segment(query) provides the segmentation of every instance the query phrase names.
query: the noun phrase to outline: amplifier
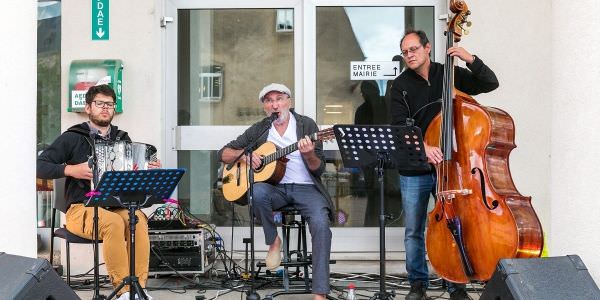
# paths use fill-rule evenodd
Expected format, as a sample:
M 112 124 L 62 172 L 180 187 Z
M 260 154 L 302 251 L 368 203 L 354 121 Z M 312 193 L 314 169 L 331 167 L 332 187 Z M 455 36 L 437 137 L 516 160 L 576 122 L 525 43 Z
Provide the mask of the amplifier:
M 149 235 L 151 250 L 149 269 L 149 275 L 170 274 L 175 274 L 175 271 L 184 274 L 201 274 L 205 272 L 208 265 L 214 261 L 215 251 L 213 245 L 209 240 L 210 235 L 203 229 L 183 229 L 181 230 L 149 230 Z

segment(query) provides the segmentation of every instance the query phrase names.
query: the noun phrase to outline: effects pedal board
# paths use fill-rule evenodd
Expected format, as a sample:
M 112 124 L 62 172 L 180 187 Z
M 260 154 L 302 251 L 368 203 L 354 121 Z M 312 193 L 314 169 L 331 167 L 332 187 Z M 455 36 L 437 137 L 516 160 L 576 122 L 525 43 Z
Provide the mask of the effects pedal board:
M 178 273 L 185 274 L 202 274 L 206 271 L 206 267 L 214 260 L 214 248 L 209 241 L 210 235 L 203 229 L 187 229 L 173 230 L 149 229 L 150 248 L 150 256 L 149 275 L 174 274 Z

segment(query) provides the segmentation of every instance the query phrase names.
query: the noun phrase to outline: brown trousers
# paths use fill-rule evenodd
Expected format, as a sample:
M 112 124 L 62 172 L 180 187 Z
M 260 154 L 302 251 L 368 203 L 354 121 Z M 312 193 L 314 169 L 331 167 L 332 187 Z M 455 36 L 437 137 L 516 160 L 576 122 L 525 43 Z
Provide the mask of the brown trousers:
M 129 218 L 127 209 L 110 209 L 98 208 L 98 221 L 99 237 L 102 241 L 103 252 L 103 256 L 110 279 L 114 287 L 117 287 L 129 273 Z M 137 276 L 141 286 L 145 287 L 148 276 L 150 248 L 148 233 L 148 223 L 146 215 L 141 211 L 137 209 L 136 214 L 138 220 L 135 231 L 135 275 Z M 81 237 L 89 239 L 93 239 L 93 219 L 94 213 L 92 207 L 86 207 L 82 204 L 72 204 L 66 214 L 66 228 L 71 232 Z M 129 286 L 124 286 L 119 293 L 123 293 L 129 290 Z

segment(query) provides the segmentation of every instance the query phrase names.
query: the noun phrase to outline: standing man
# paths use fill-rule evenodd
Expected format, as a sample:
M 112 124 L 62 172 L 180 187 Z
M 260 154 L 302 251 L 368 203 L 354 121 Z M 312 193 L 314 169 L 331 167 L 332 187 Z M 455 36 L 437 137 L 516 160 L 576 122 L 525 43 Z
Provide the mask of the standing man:
M 430 60 L 431 45 L 425 33 L 421 30 L 417 31 L 411 30 L 406 33 L 400 43 L 401 52 L 407 69 L 394 80 L 391 93 L 392 103 L 392 125 L 405 125 L 410 122 L 421 128 L 424 136 L 429 124 L 440 111 L 443 86 L 444 66 Z M 402 196 L 402 205 L 406 216 L 405 233 L 406 264 L 411 290 L 405 299 L 410 300 L 426 299 L 429 275 L 425 254 L 424 234 L 427 214 L 427 207 L 430 195 L 435 191 L 436 181 L 435 168 L 430 171 L 422 172 L 400 172 L 400 188 Z M 494 90 L 500 85 L 493 71 L 485 65 L 479 57 L 472 55 L 463 48 L 455 46 L 449 48 L 447 54 L 458 58 L 465 62 L 468 68 L 455 67 L 455 87 L 462 92 L 473 95 Z M 452 300 L 465 299 L 470 299 L 463 285 L 448 283 L 448 291 Z M 442 160 L 441 148 L 425 145 L 426 156 L 431 164 L 439 164 Z
M 332 220 L 333 204 L 320 179 L 325 167 L 324 156 L 321 142 L 313 143 L 308 136 L 318 131 L 316 123 L 308 117 L 296 113 L 292 108 L 291 92 L 284 84 L 273 83 L 266 86 L 260 91 L 258 99 L 262 102 L 263 109 L 268 117 L 254 124 L 235 140 L 224 146 L 219 152 L 220 161 L 231 163 L 242 153 L 244 148 L 257 141 L 255 149 L 268 140 L 279 147 L 285 147 L 298 142 L 298 151 L 285 156 L 289 159 L 283 179 L 276 185 L 265 183 L 254 183 L 253 212 L 261 220 L 265 237 L 265 241 L 269 248 L 265 263 L 269 270 L 275 270 L 281 263 L 281 240 L 278 236 L 272 212 L 287 205 L 294 205 L 307 220 L 312 239 L 312 290 L 315 300 L 324 298 L 330 292 L 329 279 L 329 262 L 332 236 L 330 226 Z M 261 165 L 261 157 L 255 153 L 251 158 L 246 158 L 247 163 L 256 169 Z M 271 122 L 273 114 L 278 114 L 277 118 Z
M 66 177 L 65 186 L 65 199 L 69 206 L 66 215 L 66 227 L 71 233 L 87 239 L 93 239 L 93 221 L 94 211 L 92 207 L 85 207 L 83 202 L 87 199 L 86 195 L 91 189 L 90 183 L 93 178 L 93 173 L 88 162 L 90 158 L 94 156 L 94 144 L 96 140 L 113 141 L 120 140 L 131 141 L 127 133 L 111 123 L 115 113 L 115 102 L 116 96 L 114 90 L 109 85 L 98 85 L 90 88 L 86 94 L 85 111 L 90 120 L 73 126 L 61 135 L 45 150 L 40 154 L 37 160 L 37 178 L 52 179 Z M 128 225 L 129 221 L 128 210 L 124 208 L 113 208 L 109 209 L 99 208 L 98 213 L 98 222 L 99 238 L 102 242 L 104 260 L 111 281 L 115 289 L 129 274 L 129 232 Z M 141 286 L 145 287 L 148 275 L 149 263 L 149 243 L 147 217 L 143 212 L 137 210 L 135 250 L 136 255 L 135 272 Z M 129 299 L 129 286 L 125 285 L 120 291 L 120 299 Z M 148 168 L 161 168 L 161 162 L 149 162 Z

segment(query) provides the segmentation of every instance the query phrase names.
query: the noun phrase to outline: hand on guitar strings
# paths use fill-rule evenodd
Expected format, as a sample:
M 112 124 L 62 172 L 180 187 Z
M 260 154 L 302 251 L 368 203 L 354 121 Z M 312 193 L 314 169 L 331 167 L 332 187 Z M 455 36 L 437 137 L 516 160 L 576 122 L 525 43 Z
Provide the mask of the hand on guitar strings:
M 256 170 L 262 166 L 262 157 L 255 153 L 252 153 L 252 157 L 251 162 L 252 168 Z M 246 156 L 246 164 L 249 165 L 250 165 L 250 160 L 248 156 Z
M 305 160 L 307 164 L 310 171 L 314 171 L 318 169 L 322 163 L 320 159 L 315 152 L 315 145 L 309 137 L 306 136 L 298 141 L 298 148 L 302 156 Z
M 312 152 L 314 152 L 315 146 L 314 144 L 308 136 L 304 136 L 303 138 L 298 141 L 298 149 L 303 155 Z

